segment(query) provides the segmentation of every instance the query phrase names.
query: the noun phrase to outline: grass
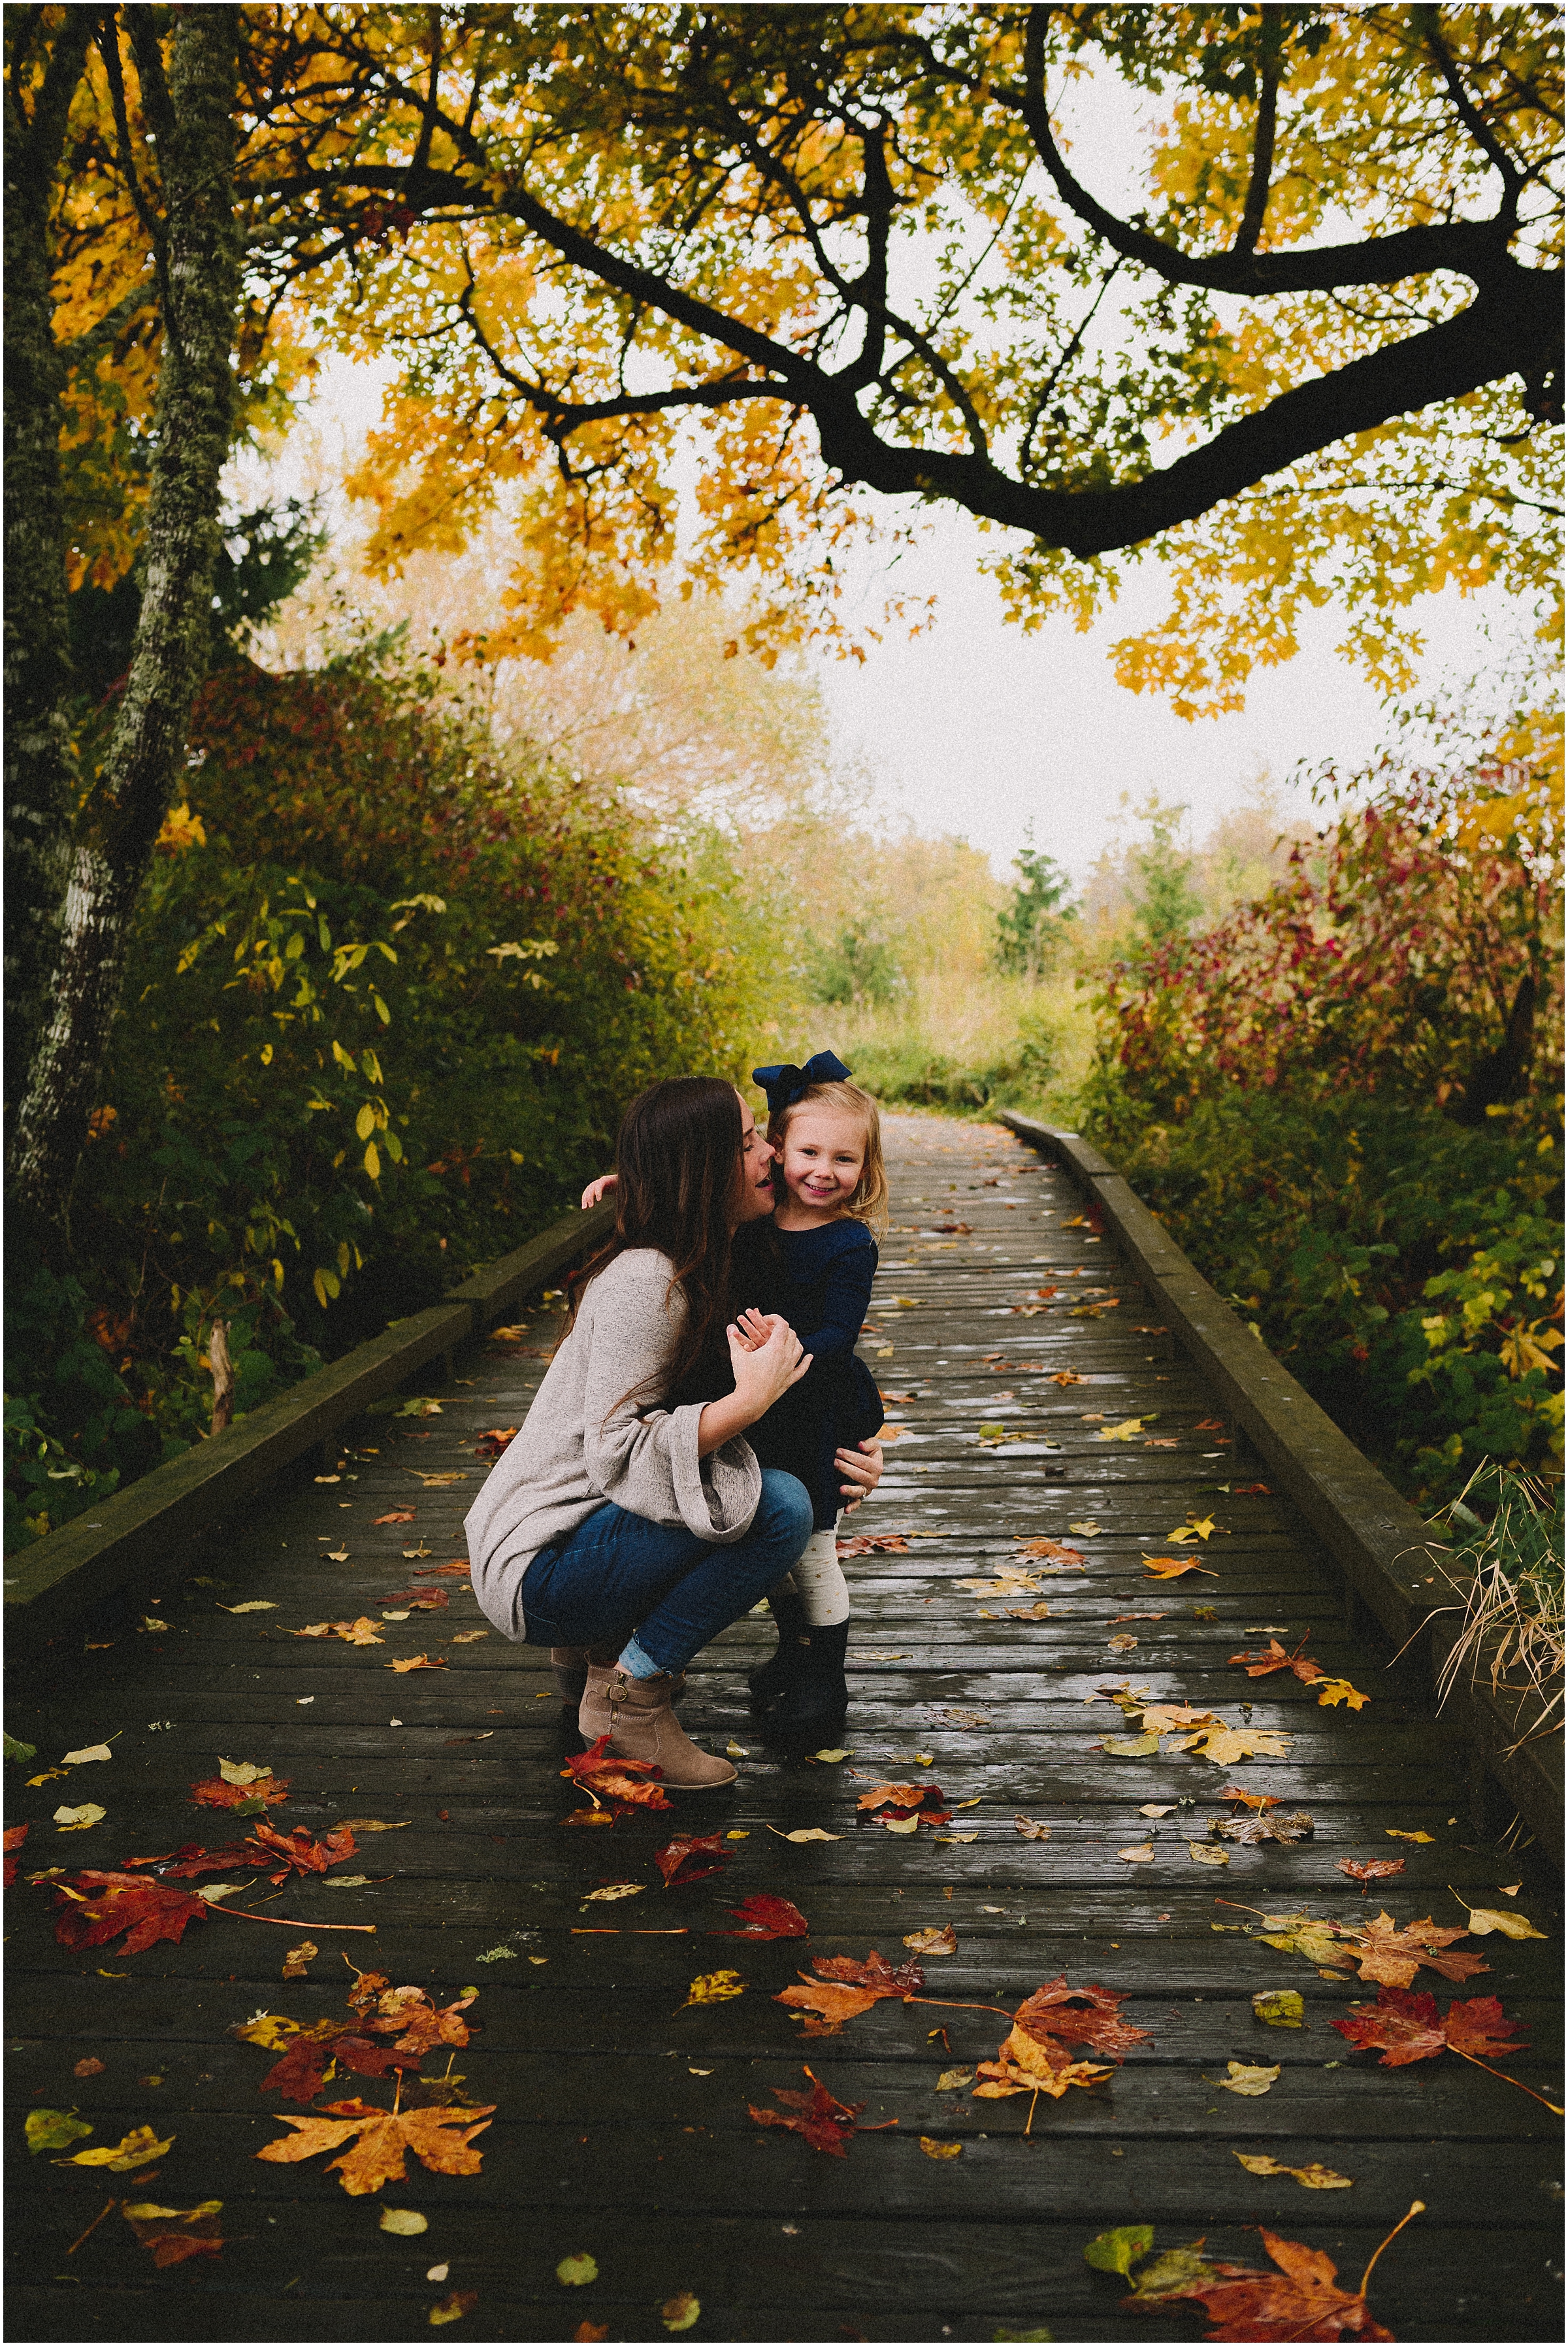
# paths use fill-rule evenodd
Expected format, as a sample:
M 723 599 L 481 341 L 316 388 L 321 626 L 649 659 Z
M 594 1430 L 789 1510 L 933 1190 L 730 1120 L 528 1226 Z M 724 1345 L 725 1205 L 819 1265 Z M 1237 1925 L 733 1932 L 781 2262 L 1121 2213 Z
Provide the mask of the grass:
M 892 1001 L 819 1007 L 809 1014 L 812 1028 L 831 1031 L 833 1045 L 868 1088 L 889 1106 L 907 1105 L 975 1116 L 1006 1106 L 1055 1118 L 1071 1117 L 1078 1087 L 1086 1073 L 1093 1044 L 1093 1015 L 1069 973 L 1035 983 L 991 970 L 949 969 L 921 972 Z
M 1474 1575 L 1462 1600 L 1460 1633 L 1441 1674 L 1440 1697 L 1444 1698 L 1461 1679 L 1472 1684 L 1484 1668 L 1493 1691 L 1524 1696 L 1533 1714 L 1513 1748 L 1560 1729 L 1564 1656 L 1563 1486 L 1507 1466 L 1486 1464 L 1476 1471 L 1461 1494 L 1439 1515 L 1456 1543 L 1446 1561 Z

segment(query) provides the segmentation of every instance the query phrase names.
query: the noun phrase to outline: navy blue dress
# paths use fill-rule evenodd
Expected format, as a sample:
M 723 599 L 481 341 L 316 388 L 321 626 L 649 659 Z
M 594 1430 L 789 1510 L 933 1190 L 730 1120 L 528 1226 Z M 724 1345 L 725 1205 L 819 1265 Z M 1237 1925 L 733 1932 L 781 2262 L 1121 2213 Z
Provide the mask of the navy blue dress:
M 845 1219 L 799 1233 L 772 1229 L 757 1268 L 768 1265 L 759 1307 L 786 1319 L 813 1359 L 811 1369 L 746 1434 L 761 1464 L 795 1474 L 812 1498 L 816 1528 L 831 1528 L 843 1504 L 833 1453 L 840 1447 L 853 1447 L 880 1430 L 884 1415 L 874 1377 L 854 1351 L 868 1311 L 879 1254 L 863 1222 Z

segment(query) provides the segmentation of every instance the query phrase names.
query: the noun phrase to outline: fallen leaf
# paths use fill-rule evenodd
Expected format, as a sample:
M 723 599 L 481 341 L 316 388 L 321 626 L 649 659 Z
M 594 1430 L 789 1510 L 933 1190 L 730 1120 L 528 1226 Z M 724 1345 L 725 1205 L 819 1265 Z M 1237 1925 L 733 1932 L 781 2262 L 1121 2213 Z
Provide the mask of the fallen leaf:
M 431 2309 L 427 2319 L 431 2326 L 442 2326 L 462 2318 L 478 2303 L 478 2291 L 452 2291 L 447 2298 Z
M 1129 1653 L 1136 1649 L 1139 1641 L 1136 1637 L 1125 1632 L 1122 1632 L 1111 1637 L 1107 1642 L 1108 1650 L 1118 1655 Z
M 806 2035 L 836 2035 L 843 2024 L 887 1998 L 906 2001 L 926 1984 L 919 1964 L 912 1958 L 895 1968 L 873 1948 L 863 1962 L 846 1956 L 819 1957 L 812 1962 L 815 1977 L 802 1973 L 799 1984 L 787 1987 L 774 1998 L 804 2016 Z
M 1289 2176 L 1308 2189 L 1334 2189 L 1353 2188 L 1353 2180 L 1317 2163 L 1299 2168 L 1284 2165 L 1268 2157 L 1235 2152 L 1234 2155 L 1247 2171 L 1257 2175 Z
M 1207 1866 L 1227 1866 L 1229 1862 L 1228 1853 L 1208 1843 L 1188 1841 L 1187 1845 L 1190 1862 Z
M 326 1551 L 329 1560 L 341 1563 L 348 1561 L 350 1554 L 345 1545 L 334 1550 Z M 375 1640 L 357 1639 L 353 1642 L 375 1642 Z
M 854 2122 L 866 2105 L 849 2105 L 837 2101 L 806 2067 L 802 2073 L 812 2082 L 810 2094 L 789 2088 L 772 2087 L 775 2098 L 786 2106 L 780 2110 L 769 2110 L 748 2104 L 750 2117 L 757 2123 L 799 2132 L 813 2149 L 840 2157 L 847 2157 L 847 2142 L 856 2130 Z
M 1137 2224 L 1112 2229 L 1099 2235 L 1086 2246 L 1083 2252 L 1084 2259 L 1093 2269 L 1130 2277 L 1133 2265 L 1147 2256 L 1153 2247 L 1154 2230 L 1150 2224 Z
M 740 1974 L 733 1970 L 720 1970 L 699 1977 L 691 1982 L 687 2003 L 680 2010 L 734 1999 L 744 1994 L 745 1983 Z
M 1414 1844 L 1431 1844 L 1435 1840 L 1435 1836 L 1421 1831 L 1404 1831 L 1394 1828 L 1385 1828 L 1386 1836 L 1398 1839 Z
M 407 1674 L 412 1671 L 430 1669 L 443 1669 L 448 1667 L 444 1658 L 432 1658 L 423 1652 L 407 1659 L 392 1660 L 382 1666 L 398 1674 Z
M 787 1831 L 769 1826 L 769 1831 L 793 1843 L 821 1842 L 837 1841 L 843 1837 L 830 1832 L 820 1828 L 801 1828 Z
M 677 2333 L 691 2329 L 700 2316 L 700 2302 L 691 2291 L 681 2291 L 666 2301 L 660 2308 L 660 2319 L 667 2331 Z
M 616 1882 L 585 1893 L 587 1902 L 614 1902 L 641 1893 L 647 1885 L 639 1883 Z
M 96 2056 L 87 2056 L 74 2065 L 72 2075 L 79 2079 L 84 2079 L 104 2073 L 107 2066 L 103 2061 Z
M 30 2154 L 34 2156 L 47 2150 L 64 2149 L 71 2140 L 89 2137 L 94 2131 L 92 2125 L 77 2117 L 75 2113 L 38 2106 L 28 2113 L 25 2121 L 25 2133 Z
M 100 1743 L 69 1752 L 63 1756 L 59 1765 L 64 1768 L 92 1762 L 102 1762 L 110 1760 L 114 1755 L 108 1743 Z
M 1266 1814 L 1217 1821 L 1209 1829 L 1215 1836 L 1242 1845 L 1258 1845 L 1269 1842 L 1287 1844 L 1314 1838 L 1315 1821 L 1307 1812 L 1298 1811 L 1273 1816 Z
M 1105 1739 L 1100 1748 L 1108 1755 L 1119 1758 L 1142 1758 L 1154 1756 L 1160 1749 L 1158 1736 L 1145 1733 L 1133 1738 Z
M 253 1887 L 253 1884 L 239 1883 L 214 1884 L 203 1885 L 194 1893 L 208 1905 L 219 1905 L 225 1899 L 246 1888 Z
M 366 1646 L 386 1642 L 379 1633 L 379 1625 L 368 1617 L 360 1617 L 351 1622 L 339 1622 L 332 1625 L 335 1634 L 345 1641 L 356 1646 Z
M 1207 1542 L 1217 1527 L 1212 1515 L 1200 1518 L 1194 1515 L 1185 1524 L 1166 1535 L 1168 1540 L 1176 1545 L 1196 1540 Z
M 15 1882 L 20 1862 L 19 1853 L 30 1830 L 30 1824 L 25 1822 L 17 1826 L 5 1829 L 4 1834 L 4 1883 L 7 1888 Z
M 1039 1537 L 1019 1543 L 1020 1554 L 1037 1559 L 1054 1562 L 1074 1568 L 1086 1568 L 1086 1560 L 1079 1549 L 1047 1537 Z M 1099 1526 L 1075 1524 L 1068 1528 L 1083 1535 L 1090 1535 Z
M 1216 1796 L 1220 1800 L 1237 1803 L 1249 1810 L 1262 1811 L 1280 1805 L 1278 1798 L 1245 1790 L 1236 1787 L 1227 1787 Z
M 662 1771 L 655 1763 L 622 1759 L 609 1751 L 610 1737 L 606 1734 L 599 1738 L 583 1752 L 568 1759 L 560 1775 L 621 1809 L 644 1808 L 667 1810 L 672 1805 L 657 1780 Z
M 906 1812 L 919 1810 L 928 1800 L 939 1810 L 944 1807 L 944 1800 L 940 1786 L 934 1783 L 913 1785 L 899 1783 L 882 1783 L 857 1800 L 857 1811 L 866 1812 L 889 1808 Z
M 1189 2299 L 1202 2305 L 1213 2324 L 1208 2337 L 1266 2340 L 1337 2339 L 1348 2331 L 1364 2340 L 1389 2341 L 1393 2334 L 1370 2318 L 1364 2295 L 1340 2290 L 1330 2258 L 1260 2228 L 1260 2239 L 1278 2270 L 1274 2273 L 1234 2264 L 1211 2264 L 1191 2249 L 1170 2251 L 1145 2269 L 1125 2305 L 1142 2310 Z
M 142 1953 L 161 1940 L 178 1942 L 188 1922 L 209 1912 L 200 1899 L 129 1873 L 85 1870 L 65 1879 L 55 1890 L 55 1933 L 59 1943 L 74 1950 L 104 1945 L 123 1932 L 127 1933 L 120 1953 Z
M 822 1749 L 809 1755 L 817 1762 L 824 1764 L 837 1764 L 845 1760 L 850 1755 L 846 1749 L 834 1747 Z
M 973 2068 L 956 2067 L 942 2072 L 935 2086 L 938 2092 L 958 2091 L 965 2088 L 973 2081 Z
M 389 1596 L 382 1600 L 383 1607 L 405 1607 L 400 1617 L 407 1617 L 408 1609 L 430 1611 L 446 1608 L 450 1602 L 449 1593 L 445 1590 L 416 1588 Z M 383 1611 L 383 1618 L 394 1617 L 392 1614 Z
M 596 2325 L 585 2319 L 572 2334 L 576 2346 L 596 2346 L 596 2341 L 602 2341 L 609 2340 L 610 2332 L 609 2324 Z
M 489 1632 L 484 1629 L 476 1629 L 455 1634 L 451 1640 L 453 1644 L 464 1644 L 476 1641 L 488 1636 Z
M 941 2160 L 951 2159 L 961 2155 L 964 2147 L 962 2140 L 940 2139 L 922 2135 L 919 2138 L 919 2146 L 922 2153 L 929 2157 Z
M 1014 1816 L 1013 1821 L 1015 1829 L 1022 1837 L 1027 1840 L 1043 1840 L 1050 1837 L 1051 1828 L 1048 1824 L 1033 1820 L 1020 1812 Z
M 585 2251 L 564 2257 L 555 2267 L 555 2277 L 564 2286 L 575 2287 L 586 2285 L 597 2280 L 599 2272 L 596 2261 L 592 2255 Z
M 1468 1934 L 1466 1928 L 1439 1927 L 1430 1916 L 1399 1930 L 1386 1912 L 1365 1923 L 1352 1940 L 1360 1979 L 1399 1988 L 1410 1987 L 1419 1967 L 1424 1964 L 1457 1984 L 1490 1968 L 1480 1957 L 1454 1948 L 1453 1943 Z
M 953 1925 L 924 1927 L 904 1936 L 902 1943 L 916 1953 L 942 1956 L 955 1954 L 959 1947 Z
M 420 2211 L 388 2207 L 382 2211 L 379 2221 L 379 2229 L 398 2237 L 415 2237 L 428 2230 L 428 2218 Z
M 677 1835 L 654 1854 L 654 1862 L 664 1878 L 666 1889 L 687 1887 L 722 1870 L 729 1861 L 722 1844 L 722 1835 L 717 1832 L 706 1835 Z
M 1215 2081 L 1221 2088 L 1247 2097 L 1257 2097 L 1267 2094 L 1281 2075 L 1280 2066 L 1260 2066 L 1243 2064 L 1233 2059 L 1227 2062 L 1228 2076 L 1225 2079 Z
M 769 1893 L 755 1893 L 729 1911 L 743 1926 L 742 1930 L 715 1934 L 768 1940 L 809 1936 L 808 1920 L 791 1902 Z
M 1479 1908 L 1470 1910 L 1468 1928 L 1472 1934 L 1483 1936 L 1496 1930 L 1512 1939 L 1545 1939 L 1549 1935 L 1539 1931 L 1519 1912 Z
M 1319 1707 L 1333 1707 L 1344 1702 L 1353 1710 L 1358 1711 L 1366 1706 L 1370 1698 L 1359 1693 L 1347 1679 L 1324 1678 L 1313 1682 Z
M 1161 1819 L 1174 1812 L 1175 1803 L 1149 1803 L 1140 1805 L 1138 1812 L 1144 1816 L 1155 1819 Z
M 879 1553 L 911 1553 L 908 1537 L 901 1535 L 858 1535 L 853 1536 L 839 1538 L 835 1544 L 839 1556 L 856 1556 Z
M 1232 1729 L 1218 1725 L 1186 1737 L 1184 1748 L 1201 1750 L 1203 1756 L 1217 1766 L 1229 1767 L 1239 1760 L 1258 1756 L 1285 1757 L 1292 1739 L 1289 1735 L 1278 1730 Z
M 472 2148 L 473 2138 L 488 2126 L 495 2106 L 453 2107 L 447 2105 L 404 2110 L 397 2115 L 360 2103 L 348 2106 L 348 2115 L 282 2117 L 295 2133 L 265 2145 L 255 2156 L 272 2163 L 295 2163 L 357 2139 L 355 2147 L 329 2163 L 340 2172 L 343 2189 L 352 2197 L 377 2191 L 387 2182 L 405 2179 L 405 2152 L 411 2149 L 426 2168 L 447 2174 L 478 2172 L 483 2154 Z
M 1329 1921 L 1318 1922 L 1304 1913 L 1264 1917 L 1265 1929 L 1257 1934 L 1261 1943 L 1301 1955 L 1322 1969 L 1350 1970 L 1354 1956 L 1340 1943 L 1338 1925 Z
M 1154 1862 L 1156 1852 L 1153 1844 L 1146 1843 L 1117 1849 L 1116 1854 L 1119 1859 L 1129 1863 L 1148 1863 Z
M 1018 1620 L 1043 1620 L 1050 1617 L 1050 1607 L 1043 1601 L 1027 1607 L 1004 1607 L 1007 1617 Z
M 416 1511 L 412 1505 L 400 1506 L 372 1519 L 372 1525 L 406 1524 L 414 1521 Z
M 1361 1883 L 1363 1896 L 1372 1881 L 1384 1879 L 1402 1872 L 1407 1863 L 1405 1860 L 1379 1860 L 1360 1861 L 1348 1860 L 1336 1861 L 1338 1869 L 1349 1878 Z
M 302 2032 L 292 2038 L 281 2056 L 260 2081 L 259 2091 L 276 2093 L 302 2106 L 311 2101 L 321 2087 L 334 2055 L 326 2043 Z
M 1150 1576 L 1164 1581 L 1173 1580 L 1190 1573 L 1202 1573 L 1208 1576 L 1219 1576 L 1191 1559 L 1180 1559 L 1162 1556 L 1153 1557 L 1145 1556 L 1143 1559 L 1145 1570 Z
M 379 1832 L 405 1829 L 412 1823 L 412 1820 L 384 1821 L 372 1817 L 343 1818 L 339 1828 L 341 1831 L 356 1833 Z
M 1251 1999 L 1254 2016 L 1264 2025 L 1278 2027 L 1301 2028 L 1306 2026 L 1304 1999 L 1298 1990 L 1282 1989 L 1256 1993 Z
M 175 2136 L 160 2141 L 152 2127 L 143 2126 L 128 2132 L 117 2145 L 78 2152 L 67 2159 L 56 2162 L 101 2168 L 112 2172 L 130 2172 L 164 2157 L 172 2147 Z
M 1325 1679 L 1326 1674 L 1320 1663 L 1298 1651 L 1291 1654 L 1280 1645 L 1277 1637 L 1271 1637 L 1268 1646 L 1257 1653 L 1241 1652 L 1227 1658 L 1227 1666 L 1244 1666 L 1251 1678 L 1264 1677 L 1283 1669 L 1290 1672 L 1304 1684 L 1312 1684 Z
M 308 1940 L 286 1952 L 281 1975 L 286 1979 L 307 1977 L 309 1963 L 318 1955 L 319 1951 L 315 1944 Z
M 89 1802 L 73 1806 L 61 1805 L 54 1812 L 54 1821 L 63 1831 L 77 1831 L 90 1829 L 106 1818 L 107 1810 L 98 1804 Z
M 1380 2049 L 1380 2066 L 1405 2066 L 1451 2048 L 1471 2058 L 1502 2059 L 1527 2048 L 1528 2040 L 1516 2035 L 1522 2024 L 1506 2017 L 1496 1996 L 1453 2001 L 1440 2021 L 1435 1996 L 1380 1985 L 1375 2005 L 1329 2023 L 1359 2049 Z

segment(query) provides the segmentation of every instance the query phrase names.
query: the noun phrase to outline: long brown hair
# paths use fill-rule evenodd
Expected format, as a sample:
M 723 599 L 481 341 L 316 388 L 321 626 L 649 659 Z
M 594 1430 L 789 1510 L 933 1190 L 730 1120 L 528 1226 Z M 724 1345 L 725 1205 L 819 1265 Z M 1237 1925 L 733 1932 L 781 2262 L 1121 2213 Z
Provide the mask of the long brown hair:
M 588 1285 L 621 1254 L 634 1248 L 655 1248 L 669 1259 L 686 1306 L 684 1321 L 658 1381 L 663 1394 L 679 1386 L 701 1362 L 724 1351 L 721 1333 L 730 1313 L 729 1281 L 736 1203 L 741 1178 L 741 1102 L 734 1086 L 718 1078 L 685 1077 L 657 1083 L 634 1098 L 623 1117 L 616 1143 L 616 1223 L 614 1237 L 587 1264 L 574 1290 L 569 1331 Z

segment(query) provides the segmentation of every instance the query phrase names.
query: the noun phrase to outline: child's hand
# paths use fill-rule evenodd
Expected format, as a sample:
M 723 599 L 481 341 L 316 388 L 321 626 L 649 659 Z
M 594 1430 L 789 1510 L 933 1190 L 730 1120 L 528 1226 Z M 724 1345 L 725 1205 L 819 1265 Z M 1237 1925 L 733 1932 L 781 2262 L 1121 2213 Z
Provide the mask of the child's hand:
M 758 1350 L 766 1343 L 772 1330 L 776 1325 L 786 1324 L 778 1314 L 763 1314 L 753 1307 L 749 1307 L 738 1315 L 735 1329 L 744 1348 L 748 1351 Z
M 789 1388 L 805 1375 L 813 1356 L 803 1352 L 798 1337 L 783 1320 L 771 1314 L 765 1341 L 758 1343 L 733 1322 L 727 1330 L 735 1383 L 735 1397 L 748 1423 L 756 1423 Z
M 850 1513 L 878 1486 L 883 1468 L 883 1452 L 881 1444 L 874 1440 L 860 1443 L 858 1450 L 840 1449 L 835 1453 L 835 1463 L 840 1473 L 850 1478 L 840 1486 L 847 1503 L 845 1512 Z
M 611 1173 L 598 1178 L 585 1188 L 581 1198 L 581 1209 L 585 1211 L 597 1205 L 606 1193 L 617 1187 L 617 1176 Z

